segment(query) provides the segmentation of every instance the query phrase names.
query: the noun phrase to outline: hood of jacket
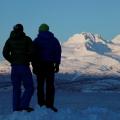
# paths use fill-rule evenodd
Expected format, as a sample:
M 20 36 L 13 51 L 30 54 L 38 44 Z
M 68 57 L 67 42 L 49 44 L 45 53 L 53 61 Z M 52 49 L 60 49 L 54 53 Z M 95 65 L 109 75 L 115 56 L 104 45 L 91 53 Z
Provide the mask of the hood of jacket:
M 25 33 L 23 32 L 12 31 L 10 34 L 10 39 L 14 40 L 15 39 L 20 39 L 24 37 L 25 37 Z

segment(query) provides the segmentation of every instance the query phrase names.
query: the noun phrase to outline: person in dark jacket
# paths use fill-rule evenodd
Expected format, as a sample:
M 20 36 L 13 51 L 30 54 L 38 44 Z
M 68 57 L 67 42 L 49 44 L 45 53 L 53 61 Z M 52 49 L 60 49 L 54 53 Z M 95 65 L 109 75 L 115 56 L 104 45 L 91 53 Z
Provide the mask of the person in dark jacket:
M 33 49 L 32 41 L 30 37 L 26 36 L 24 32 L 23 31 L 23 25 L 21 24 L 16 24 L 13 29 L 13 30 L 10 34 L 10 36 L 6 42 L 3 49 L 3 55 L 6 60 L 11 63 L 11 79 L 13 87 L 13 111 L 18 111 L 25 110 L 28 112 L 30 112 L 34 110 L 33 108 L 29 107 L 30 101 L 34 91 L 33 82 L 32 74 L 30 69 L 29 66 L 31 59 L 32 59 Z M 25 89 L 23 95 L 21 91 L 21 86 L 23 83 L 24 89 Z
M 59 72 L 59 67 L 61 59 L 61 46 L 58 40 L 54 37 L 53 33 L 49 31 L 49 26 L 46 24 L 41 24 L 39 28 L 39 33 L 36 39 L 33 41 L 34 49 L 33 65 L 33 72 L 36 74 L 37 78 L 37 94 L 38 104 L 41 106 L 45 105 L 46 107 L 51 109 L 55 112 L 59 111 L 54 106 L 54 98 L 55 94 L 54 79 L 55 73 Z M 45 81 L 46 83 L 46 91 L 45 93 L 44 87 Z

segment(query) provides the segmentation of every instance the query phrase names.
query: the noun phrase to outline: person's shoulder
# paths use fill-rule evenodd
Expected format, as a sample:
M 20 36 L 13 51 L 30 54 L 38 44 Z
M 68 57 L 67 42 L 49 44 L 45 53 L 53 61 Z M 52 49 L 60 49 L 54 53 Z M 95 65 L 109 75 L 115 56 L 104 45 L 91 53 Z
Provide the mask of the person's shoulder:
M 9 44 L 10 42 L 10 38 L 8 38 L 5 43 L 5 44 Z
M 49 31 L 46 33 L 50 36 L 48 37 L 55 38 L 55 36 L 53 32 Z
M 58 38 L 54 36 L 54 41 L 58 43 L 59 43 L 59 42 Z
M 28 39 L 32 40 L 31 37 L 30 37 L 26 35 L 26 37 L 25 35 L 26 39 Z
M 32 41 L 31 37 L 27 36 L 25 36 L 25 38 L 27 41 L 31 41 L 32 43 Z

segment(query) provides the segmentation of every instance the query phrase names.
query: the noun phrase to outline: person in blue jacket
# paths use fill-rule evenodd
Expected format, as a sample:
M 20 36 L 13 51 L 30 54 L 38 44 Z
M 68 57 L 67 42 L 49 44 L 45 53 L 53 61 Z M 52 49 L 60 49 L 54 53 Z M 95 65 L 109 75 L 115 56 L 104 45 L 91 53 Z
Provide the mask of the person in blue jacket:
M 45 105 L 46 107 L 51 109 L 55 112 L 59 111 L 54 106 L 54 102 L 55 90 L 54 81 L 55 73 L 59 72 L 59 67 L 61 60 L 61 46 L 59 42 L 52 32 L 49 31 L 49 26 L 46 24 L 41 24 L 39 28 L 39 32 L 37 37 L 33 42 L 34 49 L 33 64 L 32 62 L 33 68 L 33 73 L 35 73 L 37 77 L 37 94 L 38 104 L 41 106 Z M 44 85 L 46 81 L 46 89 L 45 91 Z

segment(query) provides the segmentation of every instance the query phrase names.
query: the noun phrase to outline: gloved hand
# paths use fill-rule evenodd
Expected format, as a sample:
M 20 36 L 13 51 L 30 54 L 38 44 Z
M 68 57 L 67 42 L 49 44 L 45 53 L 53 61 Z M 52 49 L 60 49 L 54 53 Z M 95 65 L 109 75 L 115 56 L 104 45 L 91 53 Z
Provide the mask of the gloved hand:
M 54 71 L 55 73 L 59 72 L 59 64 L 55 63 L 54 66 Z

